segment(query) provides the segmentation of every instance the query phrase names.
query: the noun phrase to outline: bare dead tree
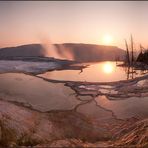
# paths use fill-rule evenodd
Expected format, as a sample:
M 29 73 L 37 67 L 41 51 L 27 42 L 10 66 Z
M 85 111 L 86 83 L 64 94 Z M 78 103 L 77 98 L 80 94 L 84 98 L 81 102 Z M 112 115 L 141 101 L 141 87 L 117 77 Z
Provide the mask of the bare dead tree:
M 134 55 L 133 42 L 133 38 L 131 33 L 131 63 L 133 66 L 134 59 Z
M 128 65 L 130 65 L 130 57 L 128 45 L 126 39 L 125 40 L 126 52 L 126 57 Z
M 143 51 L 142 45 L 140 43 L 140 53 L 144 52 Z

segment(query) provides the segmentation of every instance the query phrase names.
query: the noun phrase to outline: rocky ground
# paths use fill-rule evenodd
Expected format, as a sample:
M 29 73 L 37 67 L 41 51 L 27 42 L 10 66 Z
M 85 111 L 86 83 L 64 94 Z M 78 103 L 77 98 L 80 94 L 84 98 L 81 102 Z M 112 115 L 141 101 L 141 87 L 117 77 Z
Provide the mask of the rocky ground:
M 148 113 L 147 109 L 148 101 L 148 75 L 130 80 L 114 82 L 99 83 L 83 82 L 70 82 L 54 80 L 54 81 L 34 75 L 12 72 L 14 73 L 6 73 L 0 74 L 0 143 L 1 147 L 15 147 L 20 146 L 25 147 L 29 146 L 40 147 L 111 147 L 148 147 Z
M 54 111 L 43 113 L 23 107 L 19 104 L 14 103 L 1 100 L 0 103 L 0 143 L 2 147 L 10 146 L 14 147 L 19 146 L 26 146 L 45 147 L 43 146 L 52 147 L 118 147 L 122 146 L 131 147 L 139 146 L 146 147 L 148 146 L 148 128 L 147 130 L 148 124 L 148 119 L 140 120 L 133 118 L 117 122 L 115 126 L 114 124 L 110 124 L 110 128 L 112 129 L 112 134 L 107 131 L 105 133 L 105 125 L 102 125 L 98 126 L 81 114 L 74 111 Z

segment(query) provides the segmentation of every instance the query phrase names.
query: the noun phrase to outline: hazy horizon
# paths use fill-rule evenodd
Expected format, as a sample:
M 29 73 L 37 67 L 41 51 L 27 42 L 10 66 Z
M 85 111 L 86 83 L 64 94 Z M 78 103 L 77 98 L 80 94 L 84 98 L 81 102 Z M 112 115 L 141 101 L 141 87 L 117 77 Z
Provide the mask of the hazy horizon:
M 82 43 L 89 44 L 106 45 L 117 46 L 120 48 L 124 48 L 124 40 L 125 38 L 129 40 L 131 32 L 137 46 L 141 43 L 143 46 L 148 47 L 147 39 L 148 37 L 148 22 L 147 18 L 148 10 L 148 2 L 144 1 L 42 1 L 44 2 L 38 1 L 0 1 L 0 16 L 1 20 L 0 29 L 1 36 L 0 37 L 0 47 L 5 47 L 16 46 L 35 43 Z
M 105 46 L 113 47 L 117 47 L 120 48 L 118 46 L 114 45 L 106 45 L 102 44 L 90 43 L 74 42 L 62 42 L 60 43 L 51 43 L 54 45 L 58 44 L 56 45 L 65 44 L 87 44 L 92 45 Z M 28 43 L 20 44 L 22 43 L 18 44 L 14 45 L 15 46 L 10 45 L 1 47 L 0 45 L 0 48 L 3 48 L 16 47 L 28 45 L 41 44 L 43 43 L 41 42 L 31 42 L 33 43 Z M 49 42 L 49 46 L 51 44 L 50 40 Z M 47 41 L 46 44 L 48 43 Z M 121 49 L 122 49 L 122 48 L 121 47 Z

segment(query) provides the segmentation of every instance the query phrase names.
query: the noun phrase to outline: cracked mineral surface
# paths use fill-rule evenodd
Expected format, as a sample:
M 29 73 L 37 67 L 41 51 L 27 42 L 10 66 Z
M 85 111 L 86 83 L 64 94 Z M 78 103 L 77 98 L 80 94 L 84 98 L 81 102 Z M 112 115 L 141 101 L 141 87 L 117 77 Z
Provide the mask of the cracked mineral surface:
M 147 123 L 148 113 L 147 109 L 148 103 L 148 75 L 147 75 L 130 80 L 126 80 L 113 82 L 82 82 L 66 81 L 52 80 L 38 76 L 20 73 L 5 73 L 0 75 L 0 144 L 3 146 L 14 146 L 54 147 L 105 147 L 136 146 L 148 146 L 148 140 Z

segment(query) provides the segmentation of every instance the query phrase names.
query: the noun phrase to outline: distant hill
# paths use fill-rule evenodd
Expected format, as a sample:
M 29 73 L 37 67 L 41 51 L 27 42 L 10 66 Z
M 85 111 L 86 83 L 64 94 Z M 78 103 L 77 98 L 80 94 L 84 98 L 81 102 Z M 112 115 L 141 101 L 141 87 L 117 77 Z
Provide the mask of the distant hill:
M 62 44 L 55 44 L 51 46 L 46 46 L 39 44 L 31 44 L 14 47 L 2 48 L 0 50 L 0 59 L 6 58 L 9 57 L 24 57 L 29 56 L 52 57 L 64 59 L 75 60 L 81 62 L 93 62 L 97 61 L 112 60 L 110 61 L 117 59 L 123 60 L 125 53 L 125 51 L 115 46 L 108 46 L 91 44 L 73 43 L 66 43 Z
M 10 57 L 21 56 L 44 56 L 46 54 L 46 50 L 43 49 L 42 45 L 38 44 L 27 44 L 29 45 L 24 45 L 15 47 L 11 47 L 1 48 L 0 51 L 0 57 L 8 57 L 12 56 Z

